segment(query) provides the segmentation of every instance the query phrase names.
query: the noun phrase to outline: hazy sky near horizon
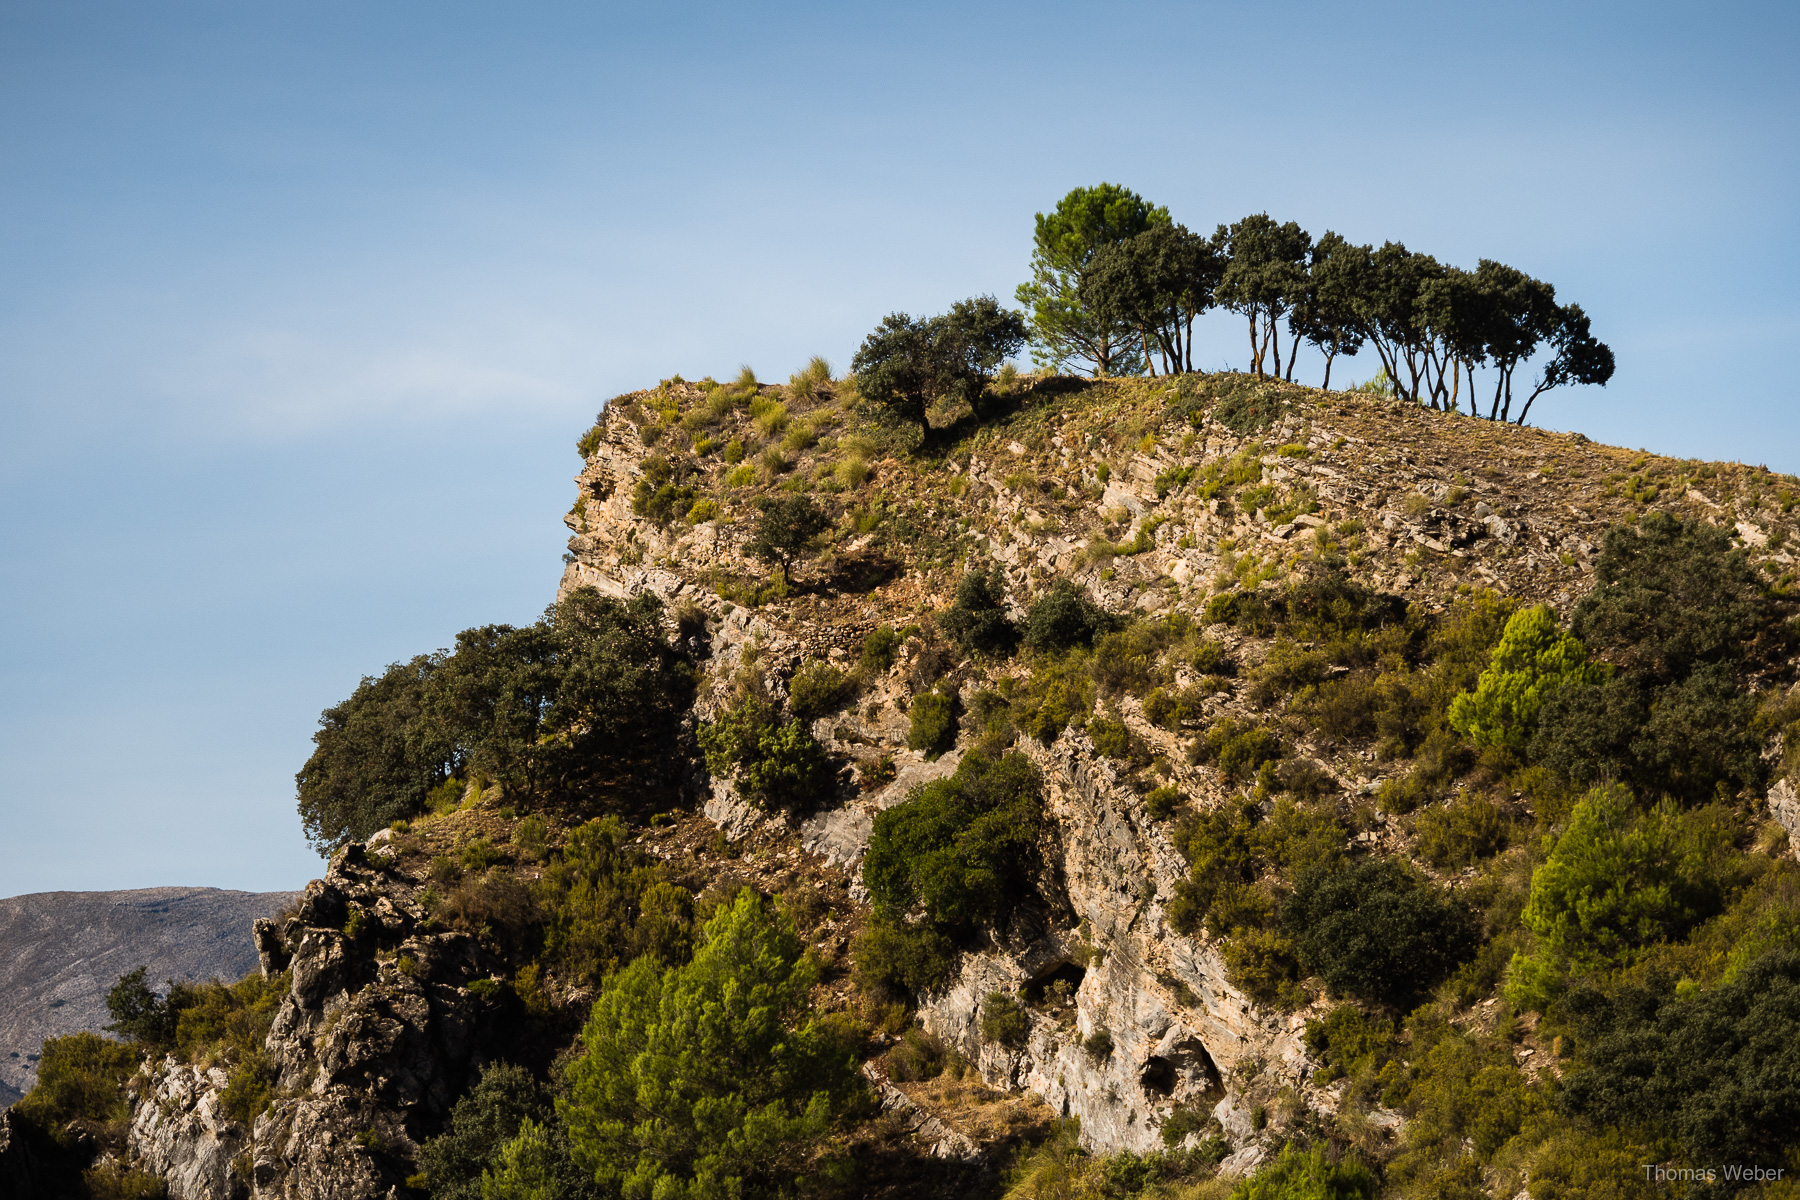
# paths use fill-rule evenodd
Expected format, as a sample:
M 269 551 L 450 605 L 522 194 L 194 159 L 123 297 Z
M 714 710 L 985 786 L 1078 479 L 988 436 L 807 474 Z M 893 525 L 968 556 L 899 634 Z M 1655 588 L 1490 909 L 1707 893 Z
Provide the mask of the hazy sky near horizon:
M 450 643 L 461 627 L 531 620 L 553 596 L 581 433 L 605 398 L 673 373 L 786 375 L 817 352 L 841 366 L 885 312 L 934 312 L 978 292 L 1008 298 L 1027 272 L 1033 216 L 1074 186 L 1109 180 L 1130 185 L 1198 231 L 1258 210 L 1362 241 L 1398 240 L 1458 265 L 1495 257 L 1545 278 L 1586 309 L 1620 361 L 1611 386 L 1551 394 L 1532 413 L 1543 424 L 1657 452 L 1800 468 L 1792 363 L 1800 346 L 1795 214 L 1800 10 L 1781 4 L 764 5 L 0 3 L 0 893 L 200 883 L 257 890 L 298 887 L 320 870 L 294 815 L 293 782 L 320 711 L 389 662 Z M 1204 366 L 1246 365 L 1242 323 L 1218 315 L 1202 331 Z M 1368 354 L 1334 369 L 1335 380 L 1374 372 Z

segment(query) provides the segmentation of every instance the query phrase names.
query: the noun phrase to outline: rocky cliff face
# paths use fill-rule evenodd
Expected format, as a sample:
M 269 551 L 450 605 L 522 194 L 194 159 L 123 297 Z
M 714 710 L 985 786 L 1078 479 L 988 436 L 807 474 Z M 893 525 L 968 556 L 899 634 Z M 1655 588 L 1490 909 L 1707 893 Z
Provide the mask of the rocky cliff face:
M 849 665 L 872 628 L 913 624 L 946 606 L 963 562 L 999 563 L 1016 612 L 1057 578 L 1072 579 L 1115 612 L 1202 612 L 1211 593 L 1277 579 L 1311 553 L 1339 555 L 1362 583 L 1434 609 L 1469 587 L 1489 587 L 1565 610 L 1587 590 L 1603 530 L 1649 502 L 1733 528 L 1778 573 L 1793 565 L 1774 508 L 1745 501 L 1743 471 L 1655 459 L 1569 437 L 1396 407 L 1376 399 L 1275 388 L 1274 420 L 1254 429 L 1184 412 L 1160 382 L 1135 381 L 1061 400 L 1055 391 L 938 457 L 903 457 L 831 432 L 847 411 L 840 402 L 793 414 L 809 432 L 756 482 L 692 449 L 666 417 L 646 444 L 657 405 L 695 403 L 702 393 L 682 384 L 615 403 L 597 426 L 578 483 L 563 590 L 589 585 L 616 597 L 652 591 L 680 614 L 689 649 L 706 668 L 694 716 L 716 715 L 740 667 L 753 663 L 780 699 L 793 672 L 810 658 Z M 1134 784 L 1079 731 L 1047 744 L 1020 739 L 1046 781 L 1046 865 L 1030 915 L 963 958 L 952 982 L 920 999 L 920 1021 L 976 1067 L 987 1086 L 1039 1096 L 1052 1112 L 1079 1118 L 1082 1144 L 1095 1151 L 1158 1149 L 1175 1114 L 1225 1139 L 1230 1173 L 1254 1166 L 1299 1114 L 1332 1115 L 1344 1088 L 1317 1087 L 1303 1036 L 1308 1010 L 1276 1012 L 1235 989 L 1214 939 L 1176 933 L 1166 908 L 1188 866 Z M 220 1116 L 221 1075 L 167 1062 L 139 1090 L 131 1144 L 180 1198 L 395 1196 L 493 1038 L 496 1010 L 480 983 L 504 970 L 492 944 L 428 921 L 419 865 L 401 871 L 387 836 L 340 853 L 284 925 L 257 924 L 265 972 L 290 971 L 290 988 L 268 1040 L 277 1098 L 249 1130 Z M 935 760 L 907 748 L 909 697 L 947 671 L 912 644 L 845 712 L 815 721 L 812 732 L 850 771 L 836 800 L 816 811 L 763 813 L 691 760 L 669 766 L 695 817 L 639 840 L 698 879 L 747 870 L 711 837 L 753 848 L 763 871 L 838 872 L 852 900 L 867 899 L 856 880 L 875 815 L 956 766 L 970 739 Z M 765 570 L 745 553 L 754 497 L 783 479 L 811 479 L 846 516 L 836 546 L 785 597 L 756 594 Z M 1210 766 L 1189 764 L 1177 734 L 1153 725 L 1129 696 L 1116 713 L 1197 809 L 1222 805 L 1237 792 Z M 1304 735 L 1295 748 L 1342 796 L 1365 796 L 1405 768 Z M 978 1143 L 870 1066 L 885 1102 L 944 1157 L 980 1157 Z M 699 493 L 720 497 L 713 514 L 644 516 L 646 466 L 659 456 L 675 461 Z M 982 1009 L 993 992 L 1026 996 L 1030 1036 L 1013 1048 L 982 1038 Z M 1259 481 L 1254 502 L 1222 503 L 1201 484 L 1232 464 Z M 859 915 L 818 935 L 844 996 L 843 953 Z M 1220 626 L 1210 632 L 1247 668 L 1259 663 L 1268 646 Z M 1207 697 L 1199 724 L 1250 710 L 1240 688 Z M 1800 805 L 1783 783 L 1770 798 L 1771 813 L 1800 838 Z M 994 679 L 964 663 L 951 672 L 966 705 Z M 1398 823 L 1374 813 L 1359 841 L 1398 847 Z M 1395 1113 L 1365 1114 L 1377 1136 L 1400 1125 Z
M 309 1200 L 390 1195 L 414 1170 L 418 1139 L 434 1131 L 466 1083 L 471 1061 L 482 1046 L 492 1005 L 467 985 L 488 978 L 498 964 L 469 934 L 428 930 L 417 881 L 394 870 L 385 834 L 368 848 L 354 844 L 336 854 L 325 877 L 307 886 L 294 916 L 281 923 L 258 920 L 255 936 L 266 975 L 286 971 L 291 982 L 267 1041 L 276 1098 L 250 1129 L 223 1116 L 219 1098 L 228 1081 L 223 1070 L 204 1071 L 170 1060 L 151 1070 L 135 1097 L 129 1145 L 147 1168 L 166 1179 L 175 1200 L 222 1200 L 245 1197 Z

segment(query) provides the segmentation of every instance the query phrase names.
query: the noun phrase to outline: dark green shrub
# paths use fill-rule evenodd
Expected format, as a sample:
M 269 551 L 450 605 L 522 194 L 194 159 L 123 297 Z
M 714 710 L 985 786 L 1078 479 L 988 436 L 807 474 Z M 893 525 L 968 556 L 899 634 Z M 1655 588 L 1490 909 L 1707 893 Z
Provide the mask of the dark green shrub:
M 939 627 L 965 653 L 1007 654 L 1017 645 L 1020 633 L 1006 614 L 1004 583 L 997 568 L 986 571 L 968 571 L 959 582 L 953 604 L 938 620 Z
M 1697 1164 L 1780 1162 L 1800 1144 L 1800 1093 L 1793 1081 L 1800 1078 L 1800 954 L 1785 949 L 1755 961 L 1732 982 L 1686 994 L 1663 980 L 1625 986 L 1610 996 L 1590 988 L 1573 991 L 1563 1004 L 1578 1023 L 1583 1065 L 1568 1076 L 1558 1102 L 1566 1113 L 1673 1137 Z
M 949 976 L 955 963 L 957 950 L 953 940 L 930 923 L 908 924 L 887 919 L 877 915 L 866 923 L 853 948 L 854 974 L 860 990 L 878 997 L 893 995 L 918 995 L 935 987 Z
M 913 1026 L 906 1031 L 901 1040 L 887 1055 L 888 1072 L 891 1077 L 903 1081 L 920 1081 L 932 1079 L 943 1073 L 950 1056 L 941 1039 L 918 1026 Z
M 1422 812 L 1415 821 L 1419 855 L 1439 869 L 1459 869 L 1505 849 L 1510 836 L 1510 823 L 1500 809 L 1486 799 L 1470 796 Z
M 987 994 L 982 1004 L 980 1026 L 982 1039 L 1015 1049 L 1023 1046 L 1029 1038 L 1031 1027 L 1029 1018 L 1024 1008 L 1013 998 L 1002 992 L 992 991 Z
M 797 719 L 807 723 L 839 711 L 855 696 L 854 681 L 844 672 L 824 660 L 814 660 L 795 673 L 789 683 L 789 707 Z
M 447 1200 L 482 1200 L 482 1172 L 491 1168 L 502 1147 L 516 1136 L 525 1119 L 547 1120 L 554 1114 L 549 1093 L 525 1069 L 502 1061 L 486 1065 L 471 1090 L 456 1102 L 444 1133 L 423 1142 L 419 1162 L 430 1181 L 432 1195 Z
M 898 632 L 888 626 L 879 626 L 865 636 L 861 660 L 861 668 L 864 672 L 877 675 L 884 674 L 891 669 L 904 639 Z
M 1790 646 L 1793 632 L 1785 618 L 1791 603 L 1772 594 L 1742 552 L 1732 549 L 1726 531 L 1653 512 L 1636 530 L 1610 529 L 1596 571 L 1597 585 L 1576 608 L 1572 628 L 1590 647 L 1624 667 L 1620 676 L 1604 683 L 1565 688 L 1545 702 L 1532 755 L 1581 785 L 1618 778 L 1645 792 L 1665 792 L 1692 804 L 1705 801 L 1718 791 L 1761 787 L 1766 775 L 1747 679 Z
M 836 773 L 824 749 L 798 719 L 782 722 L 773 705 L 761 696 L 747 692 L 734 707 L 714 721 L 702 723 L 697 734 L 710 772 L 721 777 L 734 777 L 740 794 L 757 807 L 807 806 L 831 788 Z
M 1164 786 L 1152 790 L 1145 798 L 1145 811 L 1152 819 L 1165 820 L 1172 816 L 1182 799 L 1182 794 L 1178 788 L 1171 786 Z
M 935 759 L 954 746 L 958 727 L 957 715 L 958 701 L 956 693 L 928 692 L 913 696 L 909 713 L 908 748 L 924 752 L 928 760 Z
M 686 463 L 674 462 L 660 454 L 649 457 L 641 463 L 642 473 L 634 486 L 632 496 L 632 512 L 660 525 L 665 525 L 675 518 L 688 512 L 696 497 L 696 490 L 683 484 L 689 470 Z
M 1030 760 L 1014 752 L 992 761 L 972 752 L 964 756 L 954 776 L 920 786 L 903 802 L 876 815 L 863 868 L 864 883 L 878 912 L 899 921 L 922 905 L 928 919 L 942 928 L 965 928 L 980 920 L 1001 917 L 1029 887 L 1043 821 L 1041 782 Z
M 82 1033 L 44 1040 L 33 1089 L 15 1106 L 17 1111 L 47 1130 L 58 1131 L 74 1120 L 102 1124 L 124 1121 L 129 1114 L 122 1086 L 137 1069 L 141 1058 L 138 1049 L 91 1033 Z
M 1213 761 L 1228 782 L 1237 783 L 1255 774 L 1264 763 L 1274 761 L 1281 756 L 1281 746 L 1275 735 L 1263 727 L 1231 717 L 1224 717 L 1208 731 L 1202 742 L 1207 757 Z
M 1576 606 L 1572 629 L 1587 645 L 1633 673 L 1659 684 L 1683 678 L 1704 663 L 1722 663 L 1737 667 L 1761 663 L 1784 650 L 1792 636 L 1782 620 L 1788 606 L 1771 596 L 1766 583 L 1742 550 L 1732 549 L 1728 530 L 1654 511 L 1632 527 L 1609 528 L 1595 569 L 1596 587 Z
M 1096 636 L 1117 628 L 1122 622 L 1091 601 L 1069 581 L 1059 579 L 1050 590 L 1034 601 L 1027 612 L 1024 642 L 1029 649 L 1044 652 L 1055 652 L 1092 645 Z
M 1281 913 L 1282 927 L 1290 933 L 1301 965 L 1326 983 L 1333 993 L 1399 1006 L 1434 986 L 1475 951 L 1477 928 L 1472 914 L 1458 902 L 1392 860 L 1371 859 L 1364 862 L 1302 872 Z
M 1083 1048 L 1090 1058 L 1096 1061 L 1102 1061 L 1110 1057 L 1114 1048 L 1114 1041 L 1111 1032 L 1104 1027 L 1096 1027 L 1092 1033 L 1082 1042 Z

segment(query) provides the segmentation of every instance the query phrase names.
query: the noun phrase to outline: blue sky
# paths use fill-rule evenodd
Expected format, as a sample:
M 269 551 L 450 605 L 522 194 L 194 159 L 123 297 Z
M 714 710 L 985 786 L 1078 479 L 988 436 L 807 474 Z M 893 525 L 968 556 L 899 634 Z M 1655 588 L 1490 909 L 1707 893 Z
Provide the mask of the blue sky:
M 293 810 L 293 780 L 321 708 L 348 695 L 359 677 L 487 621 L 529 622 L 553 595 L 579 436 L 604 398 L 673 373 L 785 375 L 819 352 L 841 366 L 886 311 L 935 312 L 972 293 L 1009 294 L 1027 272 L 1032 215 L 1076 185 L 1121 181 L 1199 231 L 1257 210 L 1376 244 L 1389 237 L 1461 265 L 1496 257 L 1549 280 L 1587 310 L 1621 364 L 1611 386 L 1546 396 L 1532 413 L 1546 425 L 1660 452 L 1800 468 L 1792 366 L 1800 341 L 1796 298 L 1797 12 L 1791 5 L 980 5 L 832 6 L 2 3 L 0 26 L 0 893 L 178 884 L 287 889 L 318 872 Z M 1245 365 L 1241 323 L 1219 315 L 1200 340 L 1206 366 Z

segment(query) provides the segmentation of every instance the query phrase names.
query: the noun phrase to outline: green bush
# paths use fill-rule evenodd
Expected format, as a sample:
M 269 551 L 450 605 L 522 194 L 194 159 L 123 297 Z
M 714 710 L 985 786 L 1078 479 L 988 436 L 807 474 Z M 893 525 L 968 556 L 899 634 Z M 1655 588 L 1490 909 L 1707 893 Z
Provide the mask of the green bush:
M 1236 666 L 1222 645 L 1210 639 L 1200 639 L 1189 653 L 1188 662 L 1195 671 L 1203 675 L 1229 676 L 1235 674 Z
M 927 760 L 933 760 L 954 747 L 958 726 L 957 716 L 958 702 L 954 692 L 927 692 L 914 696 L 910 704 L 908 748 L 924 752 Z
M 860 666 L 865 672 L 876 675 L 884 674 L 892 668 L 904 639 L 892 628 L 880 625 L 865 636 Z
M 1030 892 L 1038 860 L 1038 838 L 1044 822 L 1041 780 L 1028 758 L 1013 752 L 992 760 L 971 749 L 950 778 L 933 781 L 914 790 L 905 801 L 876 815 L 863 867 L 863 878 L 879 921 L 870 923 L 859 948 L 859 969 L 869 980 L 899 983 L 914 993 L 936 981 L 953 951 L 950 939 L 970 932 L 980 922 L 1004 923 L 1014 904 Z
M 647 1195 L 720 1194 L 755 1196 L 779 1194 L 819 1167 L 813 1158 L 837 1118 L 864 1095 L 852 1039 L 840 1021 L 813 1016 L 810 996 L 819 972 L 789 923 L 771 904 L 746 889 L 709 920 L 691 963 L 675 969 L 642 957 L 606 981 L 582 1034 L 583 1053 L 568 1068 L 568 1099 L 559 1103 L 575 1159 L 602 1189 Z
M 1158 660 L 1169 647 L 1188 635 L 1190 627 L 1187 615 L 1178 613 L 1166 619 L 1134 621 L 1109 631 L 1100 632 L 1094 639 L 1090 670 L 1103 695 L 1114 696 L 1124 692 L 1142 696 L 1156 680 Z
M 560 850 L 545 869 L 539 892 L 545 919 L 541 960 L 566 979 L 592 985 L 644 954 L 672 964 L 687 961 L 692 936 L 693 902 L 690 892 L 672 881 L 665 866 L 630 844 L 629 832 L 617 816 L 605 816 L 571 829 Z
M 598 447 L 603 434 L 603 425 L 598 421 L 594 426 L 585 432 L 578 441 L 578 451 L 584 459 L 591 457 Z
M 1625 962 L 1655 942 L 1679 938 L 1701 921 L 1721 910 L 1733 881 L 1725 817 L 1713 811 L 1682 814 L 1666 801 L 1640 812 L 1629 790 L 1619 786 L 1591 791 L 1577 806 L 1548 859 L 1535 870 L 1522 921 L 1552 952 L 1586 964 Z
M 1572 623 L 1575 634 L 1623 668 L 1611 681 L 1561 689 L 1545 701 L 1531 755 L 1581 785 L 1618 779 L 1645 793 L 1665 792 L 1691 804 L 1706 801 L 1722 787 L 1731 792 L 1763 786 L 1767 774 L 1749 681 L 1791 646 L 1790 601 L 1773 595 L 1741 551 L 1731 549 L 1726 531 L 1653 512 L 1633 531 L 1610 529 L 1596 571 L 1596 586 L 1577 606 Z
M 543 817 L 537 814 L 529 814 L 518 823 L 511 835 L 510 841 L 521 857 L 528 861 L 538 861 L 544 856 L 547 846 L 548 827 Z
M 982 1039 L 1014 1049 L 1022 1047 L 1029 1038 L 1031 1027 L 1029 1017 L 1024 1008 L 1013 998 L 1002 992 L 992 991 L 987 994 L 982 1004 L 980 1024 Z
M 1420 814 L 1415 822 L 1418 853 L 1438 869 L 1459 869 L 1497 853 L 1506 847 L 1510 834 L 1510 823 L 1500 809 L 1491 802 L 1478 796 L 1468 796 L 1441 807 L 1434 807 Z
M 740 795 L 759 808 L 810 805 L 831 788 L 835 772 L 822 745 L 808 732 L 802 720 L 781 721 L 773 705 L 760 695 L 749 693 L 715 721 L 701 723 L 697 736 L 709 769 L 716 776 L 734 778 Z
M 1182 799 L 1182 794 L 1178 788 L 1171 786 L 1165 786 L 1154 789 L 1145 796 L 1145 811 L 1152 819 L 1165 820 L 1172 816 Z
M 950 1053 L 938 1037 L 917 1026 L 907 1029 L 900 1042 L 887 1055 L 888 1072 L 891 1077 L 903 1081 L 920 1081 L 932 1079 L 942 1074 L 950 1059 Z
M 1352 1158 L 1332 1163 L 1323 1144 L 1304 1150 L 1290 1142 L 1278 1157 L 1238 1184 L 1230 1194 L 1230 1200 L 1373 1200 L 1376 1193 L 1376 1180 L 1367 1167 Z M 1257 419 L 1252 415 L 1243 419 L 1247 422 Z
M 478 1081 L 453 1107 L 445 1132 L 422 1143 L 419 1161 L 429 1179 L 432 1195 L 443 1200 L 482 1200 L 482 1174 L 494 1164 L 502 1148 L 516 1137 L 523 1122 L 528 1119 L 544 1120 L 553 1113 L 550 1095 L 525 1069 L 506 1062 L 493 1062 L 483 1067 Z
M 997 567 L 986 572 L 968 571 L 959 582 L 953 604 L 938 620 L 939 626 L 964 653 L 1008 654 L 1016 645 L 1020 637 L 1017 629 L 1006 613 L 1004 582 Z
M 1475 1164 L 1488 1164 L 1512 1138 L 1545 1115 L 1545 1095 L 1516 1069 L 1510 1043 L 1463 1034 L 1446 1027 L 1428 1008 L 1408 1022 L 1410 1068 L 1392 1060 L 1381 1073 L 1388 1085 L 1381 1102 L 1398 1108 L 1410 1118 L 1406 1151 L 1395 1165 L 1394 1174 L 1412 1177 L 1439 1175 L 1448 1166 L 1452 1171 L 1470 1156 Z
M 1563 1004 L 1577 1019 L 1583 1051 L 1581 1067 L 1569 1074 L 1558 1102 L 1565 1113 L 1670 1136 L 1682 1146 L 1690 1164 L 1779 1163 L 1800 1148 L 1800 1091 L 1792 1082 L 1800 1076 L 1800 955 L 1790 950 L 1767 955 L 1750 966 L 1734 982 L 1686 993 L 1663 980 L 1625 986 L 1610 996 L 1588 988 L 1571 994 Z
M 1608 529 L 1595 571 L 1596 586 L 1575 608 L 1572 631 L 1596 652 L 1603 653 L 1633 673 L 1658 683 L 1681 679 L 1706 662 L 1750 667 L 1783 652 L 1793 635 L 1782 619 L 1790 606 L 1772 596 L 1764 579 L 1742 550 L 1732 549 L 1728 530 L 1654 511 L 1633 526 Z
M 1237 783 L 1255 774 L 1264 763 L 1276 761 L 1281 755 L 1281 746 L 1274 734 L 1261 726 L 1225 716 L 1209 730 L 1200 744 L 1208 758 L 1215 763 L 1228 782 Z
M 789 682 L 789 706 L 795 717 L 808 724 L 819 718 L 841 710 L 854 697 L 855 685 L 850 676 L 825 660 L 814 660 L 795 673 Z
M 88 1032 L 44 1040 L 35 1085 L 16 1106 L 17 1111 L 45 1129 L 60 1130 L 72 1120 L 104 1124 L 125 1121 L 129 1114 L 122 1086 L 138 1068 L 141 1055 L 136 1048 Z
M 257 1052 L 247 1060 L 236 1065 L 229 1074 L 226 1087 L 219 1094 L 220 1109 L 228 1118 L 248 1126 L 268 1107 L 273 1098 L 274 1069 L 261 1052 Z
M 1034 601 L 1027 611 L 1024 638 L 1026 647 L 1035 651 L 1054 652 L 1092 645 L 1096 636 L 1119 627 L 1119 620 L 1091 601 L 1067 580 L 1059 579 L 1050 590 Z
M 1123 721 L 1115 718 L 1095 717 L 1088 722 L 1087 730 L 1097 752 L 1105 757 L 1119 761 L 1129 761 L 1133 756 L 1134 739 Z
M 1282 924 L 1293 939 L 1298 958 L 1307 971 L 1320 977 L 1333 993 L 1400 1006 L 1430 989 L 1475 951 L 1477 928 L 1472 914 L 1461 904 L 1391 859 L 1370 859 L 1362 862 L 1302 872 L 1281 913 Z
M 684 484 L 687 468 L 661 455 L 654 455 L 641 462 L 642 473 L 634 485 L 631 504 L 633 512 L 661 526 L 678 516 L 687 512 L 696 498 L 696 490 Z
M 1047 745 L 1056 740 L 1066 727 L 1083 727 L 1094 703 L 1095 689 L 1080 653 L 1066 655 L 1040 659 L 1033 673 L 1023 686 L 1014 690 L 1014 705 L 1021 730 Z
M 567 1132 L 560 1123 L 549 1120 L 540 1122 L 527 1115 L 519 1124 L 517 1133 L 494 1153 L 492 1170 L 483 1173 L 478 1194 L 484 1200 L 576 1200 L 593 1194 L 593 1182 L 587 1171 L 577 1164 Z
M 1274 930 L 1257 928 L 1237 931 L 1224 946 L 1224 956 L 1230 981 L 1237 988 L 1261 1003 L 1284 1009 L 1292 1009 L 1305 1003 L 1308 998 L 1298 982 L 1298 962 L 1292 940 Z
M 935 987 L 949 976 L 954 966 L 957 950 L 953 940 L 930 923 L 909 924 L 885 918 L 877 914 L 866 923 L 853 948 L 853 965 L 857 984 L 864 992 L 879 997 L 894 995 L 918 995 Z
M 1510 619 L 1488 669 L 1482 673 L 1475 691 L 1457 696 L 1449 708 L 1448 722 L 1460 734 L 1479 745 L 1505 746 L 1522 753 L 1546 696 L 1564 686 L 1602 684 L 1612 671 L 1606 664 L 1588 662 L 1586 648 L 1579 639 L 1560 631 L 1548 606 L 1539 605 L 1518 611 Z
M 1327 1079 L 1347 1077 L 1371 1080 L 1398 1051 L 1393 1023 L 1389 1020 L 1369 1015 L 1354 1007 L 1345 1005 L 1334 1009 L 1323 1019 L 1309 1019 L 1306 1023 L 1305 1039 L 1308 1050 L 1324 1062 Z

